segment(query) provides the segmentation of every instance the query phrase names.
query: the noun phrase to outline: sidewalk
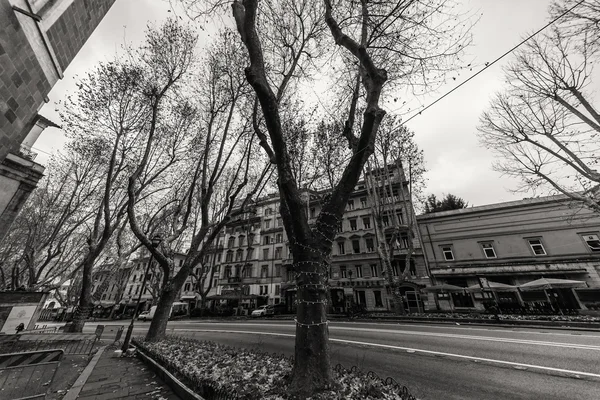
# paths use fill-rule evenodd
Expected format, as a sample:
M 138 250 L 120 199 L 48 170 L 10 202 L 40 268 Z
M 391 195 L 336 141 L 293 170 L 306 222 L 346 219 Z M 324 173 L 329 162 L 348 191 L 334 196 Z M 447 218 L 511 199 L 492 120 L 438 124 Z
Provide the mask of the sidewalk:
M 76 399 L 85 400 L 135 399 L 179 400 L 180 398 L 141 361 L 136 357 L 120 357 L 120 353 L 115 353 L 116 347 L 108 346 L 99 350 L 73 386 L 65 396 L 63 400 L 72 400 Z

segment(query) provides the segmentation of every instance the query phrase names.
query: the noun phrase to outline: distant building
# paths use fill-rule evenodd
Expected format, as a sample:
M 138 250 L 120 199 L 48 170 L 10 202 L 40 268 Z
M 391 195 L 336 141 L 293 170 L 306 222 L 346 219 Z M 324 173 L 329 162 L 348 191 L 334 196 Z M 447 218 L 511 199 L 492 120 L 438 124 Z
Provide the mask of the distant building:
M 211 297 L 215 300 L 241 301 L 244 308 L 251 309 L 262 304 L 274 304 L 285 303 L 288 312 L 294 312 L 296 294 L 295 279 L 288 240 L 279 211 L 279 196 L 275 194 L 256 201 L 251 211 L 227 225 L 217 244 L 224 247 L 222 252 L 216 254 L 214 262 L 216 284 L 219 288 L 218 295 Z M 370 200 L 364 182 L 359 182 L 349 200 L 338 234 L 334 240 L 329 281 L 332 312 L 343 312 L 353 305 L 360 305 L 371 311 L 385 311 L 391 309 L 391 296 L 377 250 L 377 242 L 373 217 L 371 213 Z M 405 230 L 399 242 L 399 248 L 393 262 L 395 276 L 402 272 L 409 240 L 413 240 L 415 247 L 408 280 L 403 284 L 401 290 L 406 299 L 405 307 L 413 311 L 422 311 L 427 305 L 421 300 L 419 289 L 428 283 L 428 276 L 418 232 L 409 232 L 407 224 L 397 228 Z M 321 210 L 322 200 L 329 191 L 304 191 L 309 221 L 312 225 Z M 401 208 L 397 190 L 406 190 L 406 200 L 410 198 L 403 173 L 398 171 L 393 185 L 398 212 Z M 407 208 L 412 213 L 413 207 L 409 204 Z M 404 216 L 404 221 L 415 216 Z
M 34 162 L 35 154 L 30 150 L 43 129 L 54 124 L 38 114 L 40 109 L 48 100 L 47 96 L 77 53 L 116 0 L 6 0 L 0 2 L 0 241 L 4 237 L 15 217 L 43 174 L 44 167 Z
M 537 290 L 498 292 L 501 300 L 523 305 L 548 301 L 548 295 L 568 308 L 586 308 L 586 304 L 600 303 L 600 216 L 585 208 L 574 208 L 572 202 L 564 196 L 550 196 L 488 205 L 422 215 L 417 217 L 425 251 L 434 285 L 449 284 L 465 288 L 472 285 L 485 285 L 489 281 L 512 285 L 520 285 L 543 277 L 583 281 L 587 282 L 588 289 L 563 288 L 549 291 Z M 488 293 L 459 293 L 437 293 L 437 300 L 441 309 L 475 310 L 484 308 L 484 301 L 490 298 Z

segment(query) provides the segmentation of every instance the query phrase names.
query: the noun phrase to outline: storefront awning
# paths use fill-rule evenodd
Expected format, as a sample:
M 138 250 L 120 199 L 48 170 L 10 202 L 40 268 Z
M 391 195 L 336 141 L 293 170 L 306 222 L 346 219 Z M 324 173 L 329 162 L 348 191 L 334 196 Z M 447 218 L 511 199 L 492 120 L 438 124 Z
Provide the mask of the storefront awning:
M 183 295 L 185 296 L 181 296 L 180 300 L 195 300 L 197 299 L 197 295 Z
M 245 295 L 241 295 L 241 297 L 239 293 L 226 293 L 224 294 L 208 296 L 206 300 L 237 300 L 242 299 L 240 300 L 256 299 L 260 297 L 267 297 L 265 296 L 261 296 L 254 294 Z

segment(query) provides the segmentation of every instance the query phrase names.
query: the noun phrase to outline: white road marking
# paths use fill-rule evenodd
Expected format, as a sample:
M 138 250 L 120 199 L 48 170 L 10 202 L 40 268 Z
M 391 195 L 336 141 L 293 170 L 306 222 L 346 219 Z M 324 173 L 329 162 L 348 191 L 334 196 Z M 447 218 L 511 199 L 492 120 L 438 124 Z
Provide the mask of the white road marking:
M 454 334 L 450 333 L 441 333 L 421 331 L 409 331 L 390 329 L 385 329 L 349 327 L 334 326 L 330 325 L 330 331 L 339 330 L 348 331 L 371 332 L 406 335 L 436 337 L 447 339 L 460 339 L 486 341 L 529 345 L 533 345 L 555 347 L 576 349 L 600 351 L 600 346 L 594 345 L 555 342 L 524 339 L 467 335 Z M 244 327 L 285 327 L 290 328 L 295 326 L 284 324 L 243 324 Z M 225 323 L 216 323 L 211 325 L 233 325 Z
M 350 340 L 340 339 L 334 339 L 330 338 L 330 342 L 334 342 L 382 348 L 396 350 L 401 350 L 409 352 L 428 354 L 436 356 L 445 356 L 458 358 L 478 362 L 482 361 L 491 363 L 511 366 L 515 368 L 528 368 L 545 371 L 565 373 L 573 376 L 577 375 L 600 379 L 600 374 L 591 373 L 537 365 L 513 362 L 501 360 L 470 356 L 443 352 L 412 348 L 390 345 Z M 276 336 L 287 337 L 295 337 L 295 334 L 289 334 L 249 331 L 221 330 L 216 330 L 204 329 L 200 330 L 180 329 L 174 329 L 177 331 L 202 332 L 245 334 Z

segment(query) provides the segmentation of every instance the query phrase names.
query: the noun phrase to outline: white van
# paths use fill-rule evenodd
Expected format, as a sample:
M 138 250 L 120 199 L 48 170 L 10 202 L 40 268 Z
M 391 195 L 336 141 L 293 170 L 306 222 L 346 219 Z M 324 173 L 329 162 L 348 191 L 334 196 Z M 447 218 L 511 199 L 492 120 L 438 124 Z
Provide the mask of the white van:
M 175 313 L 175 315 L 179 315 L 187 313 L 189 305 L 188 303 L 174 302 L 171 308 L 169 319 Z M 158 306 L 153 306 L 147 311 L 143 312 L 138 316 L 138 320 L 147 321 L 152 320 Z

